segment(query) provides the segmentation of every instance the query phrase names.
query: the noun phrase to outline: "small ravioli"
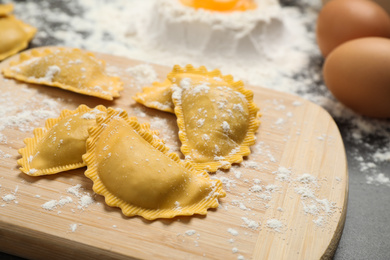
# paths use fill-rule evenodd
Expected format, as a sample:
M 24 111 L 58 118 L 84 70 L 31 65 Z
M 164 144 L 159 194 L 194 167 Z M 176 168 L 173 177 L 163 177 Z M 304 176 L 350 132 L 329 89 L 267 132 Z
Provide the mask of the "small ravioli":
M 18 151 L 23 156 L 18 161 L 21 171 L 31 176 L 49 175 L 69 170 L 83 167 L 85 164 L 82 159 L 82 155 L 86 152 L 86 141 L 88 137 L 88 128 L 96 124 L 96 117 L 101 114 L 105 114 L 107 109 L 103 106 L 98 106 L 93 109 L 81 104 L 75 111 L 63 110 L 58 118 L 46 120 L 45 128 L 40 128 L 34 129 L 34 137 L 24 139 L 26 146 Z
M 13 7 L 10 3 L 6 5 L 0 5 L 0 61 L 17 53 L 22 50 L 26 48 L 36 33 L 36 28 L 25 23 L 17 19 L 11 14 Z
M 126 112 L 109 108 L 106 117 L 98 117 L 97 125 L 89 130 L 90 136 L 87 141 L 87 153 L 83 156 L 88 168 L 85 175 L 93 181 L 93 191 L 104 196 L 107 204 L 114 207 L 120 207 L 124 215 L 129 216 L 139 215 L 146 219 L 151 220 L 159 218 L 172 218 L 180 215 L 207 214 L 207 209 L 219 207 L 218 199 L 226 195 L 219 180 L 212 180 L 205 171 L 196 171 L 190 162 L 181 161 L 175 153 L 168 153 L 168 149 L 161 140 L 155 138 L 149 128 L 142 127 L 135 118 L 129 118 Z
M 8 68 L 3 69 L 3 74 L 7 77 L 30 83 L 41 84 L 60 88 L 78 93 L 97 97 L 108 100 L 113 100 L 114 97 L 119 97 L 119 91 L 123 90 L 123 84 L 118 77 L 113 77 L 106 74 L 105 67 L 105 62 L 96 58 L 94 54 L 77 49 L 56 47 L 58 48 L 47 48 L 40 51 L 36 50 L 20 54 L 19 61 L 11 62 Z
M 232 76 L 222 76 L 219 70 L 209 72 L 204 66 L 196 69 L 189 65 L 184 68 L 176 65 L 172 72 L 168 75 L 168 79 L 175 84 L 172 88 L 172 98 L 179 128 L 179 137 L 182 143 L 181 149 L 187 160 L 194 161 L 196 169 L 204 169 L 210 172 L 214 172 L 220 168 L 229 169 L 232 163 L 241 163 L 244 157 L 250 154 L 250 146 L 255 143 L 255 133 L 260 125 L 258 108 L 253 101 L 253 92 L 244 88 L 242 81 L 234 82 Z
M 167 112 L 174 113 L 174 106 L 172 100 L 172 93 L 171 89 L 172 83 L 168 79 L 161 83 L 159 82 L 153 82 L 152 86 L 144 87 L 142 92 L 136 94 L 133 98 L 135 101 L 148 107 Z
M 147 107 L 153 108 L 158 110 L 167 112 L 174 113 L 174 104 L 172 100 L 172 88 L 173 84 L 168 78 L 163 82 L 153 82 L 152 86 L 147 86 L 142 89 L 142 92 L 137 93 L 133 98 L 135 101 Z M 220 75 L 220 73 L 217 69 L 210 74 L 215 75 Z M 223 80 L 220 76 L 216 79 L 221 83 Z M 227 78 L 231 79 L 231 76 L 222 76 Z

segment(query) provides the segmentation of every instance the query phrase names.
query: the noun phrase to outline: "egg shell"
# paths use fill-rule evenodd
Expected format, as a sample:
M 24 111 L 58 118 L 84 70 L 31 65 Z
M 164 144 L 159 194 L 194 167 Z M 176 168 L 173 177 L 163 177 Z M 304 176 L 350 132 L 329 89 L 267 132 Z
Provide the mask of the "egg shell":
M 390 1 L 388 0 L 370 0 L 376 2 L 378 4 L 387 11 L 388 14 L 390 14 Z M 328 2 L 330 1 L 328 0 L 322 0 L 322 4 L 324 5 Z
M 390 38 L 390 17 L 384 9 L 373 1 L 365 0 L 332 0 L 325 4 L 318 15 L 316 33 L 317 42 L 323 56 L 326 57 L 334 48 L 343 43 L 350 40 L 365 37 L 385 37 Z
M 375 37 L 368 37 L 354 40 L 345 43 L 336 48 L 328 57 L 325 61 L 323 68 L 323 75 L 326 86 L 339 101 L 356 112 L 363 115 L 381 118 L 390 118 L 390 39 Z

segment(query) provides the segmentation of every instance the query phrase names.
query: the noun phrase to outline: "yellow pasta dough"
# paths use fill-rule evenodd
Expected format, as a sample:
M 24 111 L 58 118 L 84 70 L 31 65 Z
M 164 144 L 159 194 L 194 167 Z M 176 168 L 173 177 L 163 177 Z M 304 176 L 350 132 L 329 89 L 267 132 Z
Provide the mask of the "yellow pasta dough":
M 205 171 L 195 171 L 191 163 L 181 161 L 175 153 L 168 153 L 168 148 L 158 139 L 154 137 L 150 129 L 141 126 L 135 118 L 129 118 L 126 112 L 109 108 L 106 116 L 97 118 L 97 126 L 90 129 L 90 136 L 87 141 L 87 153 L 83 156 L 88 168 L 84 174 L 93 181 L 93 190 L 97 193 L 104 196 L 107 204 L 114 207 L 120 207 L 126 216 L 133 216 L 138 215 L 150 220 L 158 218 L 170 218 L 180 215 L 207 214 L 207 208 L 216 208 L 218 204 L 218 199 L 226 195 L 222 188 L 222 183 L 218 180 L 212 180 Z
M 8 57 L 13 55 L 22 50 L 26 48 L 34 36 L 37 30 L 33 27 L 17 19 L 11 14 L 13 7 L 10 3 L 6 5 L 0 5 L 0 61 Z
M 93 54 L 78 49 L 66 48 L 47 48 L 42 50 L 32 50 L 29 52 L 20 54 L 19 61 L 11 62 L 8 68 L 3 69 L 3 74 L 7 77 L 30 83 L 41 84 L 60 88 L 82 94 L 98 97 L 104 99 L 111 100 L 115 97 L 119 97 L 119 93 L 123 88 L 123 84 L 118 77 L 113 77 L 106 74 L 105 67 L 105 62 L 96 58 Z
M 24 139 L 26 146 L 18 151 L 23 157 L 17 161 L 23 172 L 31 176 L 47 175 L 78 168 L 85 166 L 81 156 L 86 152 L 86 140 L 88 136 L 88 128 L 96 124 L 96 116 L 100 114 L 105 114 L 107 109 L 103 106 L 98 106 L 93 109 L 81 104 L 75 111 L 63 110 L 58 118 L 46 120 L 45 128 L 38 128 L 34 130 L 34 137 Z
M 171 96 L 172 96 L 171 88 L 172 84 L 168 79 L 161 83 L 159 82 L 153 82 L 152 86 L 146 87 L 143 88 L 142 92 L 136 94 L 133 98 L 135 101 L 148 107 L 158 109 L 158 110 L 167 112 L 174 113 L 174 107 Z
M 4 16 L 6 16 L 12 12 L 14 8 L 13 9 L 13 4 L 0 4 L 0 18 Z
M 195 168 L 213 172 L 220 168 L 226 169 L 230 168 L 232 163 L 241 163 L 244 157 L 250 154 L 249 147 L 255 143 L 255 134 L 260 124 L 258 117 L 258 108 L 253 101 L 253 92 L 244 88 L 241 81 L 234 82 L 231 76 L 222 76 L 218 70 L 208 72 L 204 66 L 196 69 L 189 65 L 184 68 L 176 65 L 167 78 L 174 84 L 172 88 L 172 98 L 179 128 L 179 137 L 182 143 L 181 150 L 188 160 L 195 162 Z

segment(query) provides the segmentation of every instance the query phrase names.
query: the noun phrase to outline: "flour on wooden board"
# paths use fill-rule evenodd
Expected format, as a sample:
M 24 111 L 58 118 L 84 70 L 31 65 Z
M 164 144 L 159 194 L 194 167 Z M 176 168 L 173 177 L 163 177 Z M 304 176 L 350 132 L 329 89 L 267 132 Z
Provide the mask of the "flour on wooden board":
M 266 222 L 266 227 L 274 231 L 278 232 L 282 232 L 285 225 L 284 223 L 277 219 L 268 219 Z
M 6 143 L 8 139 L 4 130 L 15 129 L 24 132 L 29 132 L 40 125 L 38 124 L 48 118 L 53 118 L 58 116 L 60 109 L 58 102 L 62 99 L 52 99 L 43 94 L 40 93 L 33 89 L 22 88 L 22 91 L 26 91 L 26 95 L 20 95 L 17 99 L 12 95 L 12 91 L 5 89 L 3 89 L 0 95 L 0 133 L 1 142 Z
M 17 193 L 19 189 L 19 186 L 16 186 L 14 190 L 10 193 L 6 194 L 7 195 L 2 196 L 2 200 L 7 203 L 12 202 L 14 202 L 16 204 L 20 203 L 17 200 Z M 5 204 L 1 205 L 4 206 L 5 206 Z M 1 188 L 1 184 L 0 186 Z
M 86 208 L 90 205 L 94 203 L 95 201 L 91 195 L 90 193 L 84 191 L 84 190 L 81 185 L 82 184 L 77 184 L 68 188 L 66 191 L 77 198 L 77 208 L 82 210 Z M 72 198 L 69 196 L 63 196 L 58 200 L 50 200 L 41 205 L 42 208 L 48 211 L 52 211 L 56 209 L 60 208 L 66 205 L 74 202 Z
M 75 232 L 78 226 L 78 224 L 70 224 L 70 230 L 71 232 Z

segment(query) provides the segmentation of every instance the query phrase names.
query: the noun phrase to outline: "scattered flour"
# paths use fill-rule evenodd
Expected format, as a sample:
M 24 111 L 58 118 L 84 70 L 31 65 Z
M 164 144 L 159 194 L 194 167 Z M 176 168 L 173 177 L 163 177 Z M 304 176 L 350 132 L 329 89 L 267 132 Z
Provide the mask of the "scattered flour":
M 252 230 L 256 230 L 258 229 L 260 225 L 259 222 L 256 221 L 248 218 L 247 217 L 243 217 L 241 218 L 244 222 L 246 227 L 252 229 Z
M 188 230 L 184 233 L 188 236 L 191 236 L 195 234 L 196 234 L 196 230 Z
M 78 206 L 79 209 L 83 209 L 88 207 L 90 205 L 94 203 L 96 201 L 88 194 L 84 194 L 86 195 L 81 196 L 78 202 L 79 205 Z
M 321 199 L 317 197 L 316 192 L 320 186 L 316 177 L 307 173 L 304 173 L 297 178 L 294 182 L 295 188 L 295 192 L 300 195 L 301 201 L 303 208 L 304 213 L 317 217 L 317 219 L 313 219 L 313 223 L 320 227 L 324 226 L 327 222 L 328 217 L 332 215 L 335 211 L 336 207 L 334 202 L 332 202 L 325 198 Z
M 232 228 L 228 228 L 228 230 L 227 230 L 230 234 L 234 236 L 238 236 L 239 234 L 240 233 L 236 230 Z
M 78 203 L 77 209 L 84 209 L 95 202 L 93 198 L 88 192 L 84 192 L 82 187 L 80 183 L 76 185 L 71 187 L 67 189 L 68 193 L 73 195 L 78 198 L 77 204 Z M 59 207 L 63 207 L 67 204 L 72 203 L 74 202 L 72 198 L 69 196 L 65 196 L 67 197 L 62 197 L 58 200 L 52 200 L 48 201 L 41 205 L 42 208 L 49 211 L 53 211 Z M 35 196 L 40 199 L 40 195 L 39 197 Z
M 317 178 L 312 175 L 308 174 L 309 173 L 305 173 L 303 174 L 296 179 L 299 182 L 303 184 L 311 184 L 309 183 L 317 184 Z
M 227 177 L 223 176 L 217 177 L 219 176 L 213 176 L 210 178 L 215 179 L 219 179 L 223 184 L 226 191 L 231 191 L 231 188 L 235 188 L 236 186 L 236 180 L 231 179 Z M 220 172 L 222 171 L 217 171 Z
M 78 197 L 78 209 L 84 209 L 88 207 L 90 205 L 95 202 L 95 201 L 91 195 L 87 192 L 84 192 L 84 190 L 81 185 L 82 184 L 78 184 L 76 185 L 71 187 L 67 189 L 67 192 L 77 197 Z
M 71 232 L 75 232 L 78 227 L 78 224 L 70 224 L 70 230 Z
M 132 67 L 126 68 L 126 72 L 134 79 L 134 83 L 135 87 L 139 88 L 139 89 L 145 86 L 151 85 L 154 82 L 158 80 L 157 74 L 155 70 L 151 65 L 147 64 L 142 64 Z
M 42 120 L 49 118 L 57 117 L 59 113 L 59 107 L 57 102 L 39 93 L 34 93 L 36 90 L 25 90 L 34 95 L 21 95 L 20 100 L 12 98 L 11 92 L 4 88 L 0 94 L 0 137 L 3 144 L 7 139 L 6 133 L 1 133 L 3 131 L 7 129 L 16 129 L 23 132 L 30 132 L 36 127 L 42 124 Z M 35 109 L 39 106 L 39 109 Z
M 319 216 L 317 219 L 313 219 L 313 223 L 317 224 L 316 225 L 321 227 L 324 226 L 325 222 L 324 223 L 324 218 L 323 216 Z
M 284 167 L 280 166 L 276 172 L 275 171 L 276 175 L 276 180 L 288 182 L 290 181 L 291 170 L 288 169 Z
M 284 225 L 280 220 L 276 219 L 270 219 L 266 221 L 266 226 L 274 231 L 278 232 L 282 232 L 282 230 L 284 226 Z
M 377 161 L 390 161 L 390 151 L 386 151 L 382 152 L 378 151 L 373 155 L 374 160 Z
M 61 199 L 57 201 L 58 200 L 51 200 L 43 204 L 42 207 L 43 209 L 51 211 L 55 209 L 57 209 L 57 207 L 61 207 L 69 203 L 72 203 L 73 201 L 71 197 L 64 197 L 66 198 L 61 198 Z
M 16 196 L 12 194 L 8 194 L 2 197 L 3 201 L 7 202 L 14 201 L 16 200 Z
M 384 185 L 386 185 L 390 187 L 390 178 L 385 176 L 383 173 L 378 173 L 380 174 L 375 174 L 371 176 L 366 176 L 366 180 L 367 184 Z

